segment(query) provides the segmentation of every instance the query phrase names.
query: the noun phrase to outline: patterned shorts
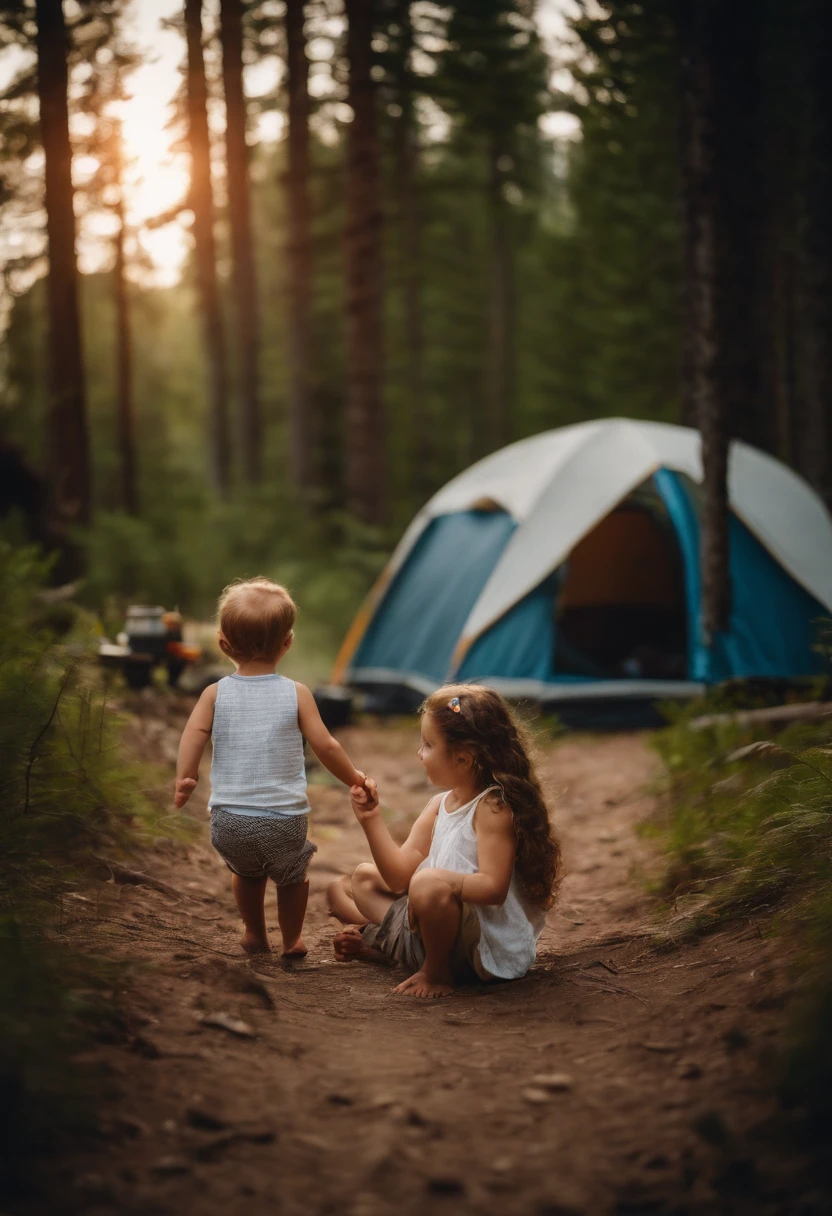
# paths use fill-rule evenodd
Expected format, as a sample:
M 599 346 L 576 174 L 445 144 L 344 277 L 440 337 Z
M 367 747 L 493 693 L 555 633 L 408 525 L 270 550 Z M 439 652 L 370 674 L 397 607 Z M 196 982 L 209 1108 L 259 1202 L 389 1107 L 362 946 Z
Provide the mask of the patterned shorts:
M 278 816 L 258 816 L 240 815 L 215 807 L 211 812 L 211 842 L 232 872 L 242 877 L 253 878 L 271 878 L 277 886 L 288 886 L 305 881 L 309 861 L 318 848 L 307 839 L 308 815 Z

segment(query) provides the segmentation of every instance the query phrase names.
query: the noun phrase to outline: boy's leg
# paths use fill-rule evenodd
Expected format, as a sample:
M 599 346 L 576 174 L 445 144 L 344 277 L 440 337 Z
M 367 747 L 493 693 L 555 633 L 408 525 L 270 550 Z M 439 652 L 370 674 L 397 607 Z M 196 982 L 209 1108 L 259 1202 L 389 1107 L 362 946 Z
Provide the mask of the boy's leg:
M 270 950 L 266 928 L 264 901 L 267 878 L 248 878 L 232 873 L 232 887 L 236 902 L 245 927 L 245 932 L 241 941 L 242 948 L 249 953 L 266 952 Z
M 425 961 L 420 971 L 398 986 L 394 991 L 421 997 L 440 997 L 453 993 L 453 978 L 450 966 L 451 955 L 460 926 L 462 909 L 449 883 L 428 871 L 423 871 L 412 879 L 408 893 L 409 906 L 420 933 L 425 950 Z
M 277 887 L 278 921 L 283 941 L 283 956 L 297 957 L 306 955 L 307 951 L 301 936 L 307 906 L 309 891 L 309 883 L 307 879 L 303 882 Z

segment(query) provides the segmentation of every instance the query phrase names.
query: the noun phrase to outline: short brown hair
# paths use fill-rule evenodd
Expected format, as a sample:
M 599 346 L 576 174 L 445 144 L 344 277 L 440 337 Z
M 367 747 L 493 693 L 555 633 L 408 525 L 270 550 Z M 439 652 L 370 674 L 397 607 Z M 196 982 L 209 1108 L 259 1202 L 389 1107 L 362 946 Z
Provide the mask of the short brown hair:
M 275 659 L 294 626 L 298 609 L 286 588 L 262 576 L 251 579 L 238 580 L 225 588 L 218 601 L 218 625 L 228 645 L 231 656 L 237 661 L 268 660 Z

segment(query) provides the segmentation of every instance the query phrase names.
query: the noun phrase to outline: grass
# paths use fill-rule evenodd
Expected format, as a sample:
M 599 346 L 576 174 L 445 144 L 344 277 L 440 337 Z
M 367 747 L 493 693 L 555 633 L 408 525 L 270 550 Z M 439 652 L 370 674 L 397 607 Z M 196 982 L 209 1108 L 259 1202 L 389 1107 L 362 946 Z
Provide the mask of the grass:
M 828 722 L 795 723 L 772 739 L 763 737 L 765 728 L 750 729 L 729 721 L 700 730 L 691 729 L 691 719 L 702 712 L 702 705 L 675 711 L 669 726 L 653 738 L 663 764 L 661 812 L 644 830 L 660 838 L 666 862 L 654 881 L 656 889 L 691 932 L 703 932 L 731 918 L 772 913 L 775 931 L 788 934 L 794 950 L 795 1000 L 789 1051 L 782 1062 L 780 1081 L 783 1098 L 806 1107 L 819 1127 L 826 1127 L 832 1116 L 832 1045 L 828 1034 L 832 1023 L 832 725 Z
M 77 1047 L 111 1018 L 112 968 L 101 960 L 67 948 L 60 931 L 63 898 L 82 882 L 93 854 L 118 855 L 155 836 L 178 834 L 180 822 L 165 818 L 140 791 L 153 783 L 153 776 L 126 761 L 120 742 L 121 725 L 108 703 L 95 662 L 93 620 L 64 604 L 57 609 L 41 594 L 48 568 L 36 552 L 0 544 L 0 603 L 4 625 L 0 637 L 0 1088 L 3 1094 L 1 1133 L 4 1145 L 0 1192 L 10 1193 L 38 1175 L 29 1160 L 60 1140 L 61 1133 L 84 1126 L 84 1077 L 70 1062 Z

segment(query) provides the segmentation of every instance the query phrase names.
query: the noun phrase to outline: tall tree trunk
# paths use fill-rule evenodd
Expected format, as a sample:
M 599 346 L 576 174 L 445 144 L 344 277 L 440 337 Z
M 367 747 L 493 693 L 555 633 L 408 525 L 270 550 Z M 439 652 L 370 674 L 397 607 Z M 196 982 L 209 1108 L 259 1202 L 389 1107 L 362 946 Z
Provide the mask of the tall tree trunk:
M 774 418 L 764 396 L 761 369 L 763 361 L 761 287 L 764 244 L 763 231 L 763 188 L 761 122 L 761 6 L 759 0 L 734 0 L 727 10 L 721 6 L 718 28 L 713 28 L 707 53 L 711 64 L 715 121 L 713 125 L 717 243 L 717 287 L 718 371 L 729 435 L 771 452 L 775 446 Z
M 729 432 L 718 372 L 717 286 L 718 276 L 718 220 L 713 45 L 719 0 L 684 0 L 681 10 L 683 169 L 687 327 L 686 377 L 683 387 L 688 415 L 695 418 L 702 435 L 703 497 L 701 524 L 702 625 L 705 643 L 710 645 L 716 633 L 726 628 L 730 611 L 727 469 Z
M 318 428 L 310 382 L 311 333 L 311 288 L 312 266 L 310 230 L 309 171 L 309 101 L 308 84 L 309 66 L 306 52 L 304 0 L 286 0 L 287 83 L 288 105 L 288 256 L 290 280 L 289 331 L 289 390 L 290 474 L 297 490 L 304 496 L 315 487 L 317 475 L 313 454 L 318 438 Z
M 248 148 L 246 138 L 246 102 L 243 84 L 243 0 L 220 0 L 220 34 L 224 91 L 226 108 L 226 147 L 227 181 L 235 295 L 240 385 L 240 423 L 242 470 L 247 481 L 256 484 L 261 480 L 262 429 L 259 396 L 259 310 L 250 213 Z
M 117 433 L 121 472 L 122 505 L 127 514 L 138 515 L 139 509 L 134 408 L 132 338 L 128 284 L 126 275 L 125 246 L 126 226 L 123 187 L 122 142 L 120 129 L 116 135 L 115 160 L 115 183 L 118 189 L 118 198 L 115 209 L 118 224 L 115 241 L 116 253 L 113 274 L 116 318 L 117 410 Z
M 45 158 L 45 193 L 49 264 L 47 288 L 48 308 L 48 370 L 47 465 L 50 488 L 49 530 L 60 553 L 56 576 L 67 581 L 81 572 L 82 559 L 71 537 L 72 527 L 89 523 L 91 512 L 91 477 L 84 366 L 81 333 L 72 178 L 72 158 L 68 122 L 67 36 L 61 0 L 36 0 L 39 108 L 41 132 Z
M 399 0 L 393 17 L 399 31 L 395 86 L 401 113 L 395 125 L 395 156 L 398 223 L 404 311 L 410 451 L 412 455 L 410 483 L 420 500 L 433 489 L 436 475 L 435 463 L 434 428 L 429 417 L 423 368 L 424 350 L 424 330 L 422 308 L 422 229 L 418 177 L 418 132 L 414 101 L 412 59 L 414 40 L 410 0 Z
M 489 151 L 488 175 L 488 201 L 491 231 L 489 321 L 489 345 L 485 362 L 486 379 L 484 388 L 488 422 L 482 433 L 488 451 L 498 449 L 509 441 L 509 422 L 512 397 L 515 330 L 515 297 L 514 268 L 508 210 L 503 191 L 504 185 L 500 164 L 501 154 L 495 145 Z
M 214 202 L 211 176 L 210 143 L 207 113 L 207 92 L 202 45 L 202 0 L 185 0 L 185 24 L 187 44 L 187 87 L 191 165 L 190 204 L 194 214 L 194 230 L 197 276 L 200 296 L 206 358 L 209 371 L 211 471 L 215 492 L 224 497 L 228 493 L 230 482 L 230 464 L 228 406 L 228 375 L 225 336 L 217 280 L 214 229 Z
M 346 287 L 348 368 L 347 445 L 347 490 L 351 510 L 365 523 L 378 524 L 384 520 L 386 499 L 385 474 L 385 436 L 382 379 L 382 211 L 374 82 L 371 73 L 374 0 L 346 0 L 349 83 L 348 99 L 354 115 L 347 132 L 346 233 Z
M 827 48 L 832 29 L 832 14 L 824 0 L 804 0 L 795 16 L 807 38 L 801 59 L 805 102 L 801 121 L 804 134 L 803 167 L 801 175 L 802 221 L 799 237 L 799 302 L 802 327 L 802 384 L 805 412 L 799 453 L 801 470 L 828 505 L 832 506 L 832 287 L 832 125 L 828 92 Z

